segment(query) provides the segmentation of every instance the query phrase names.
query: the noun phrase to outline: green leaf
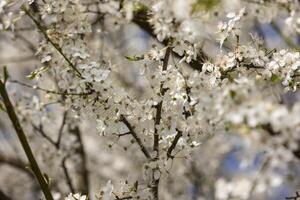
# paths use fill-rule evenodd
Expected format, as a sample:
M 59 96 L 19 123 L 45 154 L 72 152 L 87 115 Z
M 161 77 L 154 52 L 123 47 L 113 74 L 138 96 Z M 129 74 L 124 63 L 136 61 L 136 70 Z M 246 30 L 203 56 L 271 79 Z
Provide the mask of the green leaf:
M 230 95 L 233 100 L 236 96 L 236 92 L 232 90 L 230 90 Z
M 38 74 L 39 73 L 35 70 L 36 71 L 32 71 L 28 76 L 25 76 L 31 80 L 35 79 Z
M 273 74 L 271 77 L 271 81 L 274 83 L 277 83 L 281 81 L 281 78 L 277 75 Z
M 125 56 L 126 59 L 130 61 L 139 61 L 144 59 L 144 58 L 143 54 L 142 56 L 133 55 L 135 56 Z
M 33 71 L 27 76 L 25 76 L 31 80 L 35 79 L 35 78 L 43 72 L 49 69 L 49 67 L 47 66 L 43 67 L 42 67 Z
M 221 2 L 220 0 L 196 0 L 194 4 L 192 6 L 192 13 L 198 12 L 201 11 L 208 11 L 212 10 L 215 6 Z
M 144 4 L 137 2 L 134 4 L 134 10 L 133 8 L 134 12 L 146 12 L 148 10 L 147 6 L 144 5 Z
M 135 191 L 133 192 L 137 192 L 138 188 L 138 182 L 137 180 L 134 184 L 133 190 Z

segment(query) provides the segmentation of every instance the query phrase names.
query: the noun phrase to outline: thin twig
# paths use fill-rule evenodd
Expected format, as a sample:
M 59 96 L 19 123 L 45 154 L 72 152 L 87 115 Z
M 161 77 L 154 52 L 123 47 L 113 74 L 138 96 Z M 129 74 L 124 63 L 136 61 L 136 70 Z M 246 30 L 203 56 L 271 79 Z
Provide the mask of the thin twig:
M 15 80 L 10 80 L 9 82 L 18 84 L 25 87 L 33 89 L 42 91 L 48 93 L 60 95 L 67 96 L 73 96 L 71 95 L 77 96 L 81 96 L 90 95 L 94 93 L 94 91 L 92 90 L 88 92 L 77 93 L 67 92 L 60 92 L 52 90 L 45 89 L 38 86 L 32 86 L 28 84 Z
M 41 123 L 39 126 L 36 126 L 36 125 L 32 123 L 32 126 L 34 130 L 39 132 L 45 139 L 53 145 L 56 146 L 56 142 L 45 133 L 43 127 Z
M 130 133 L 136 141 L 138 144 L 141 150 L 145 156 L 146 158 L 150 160 L 151 158 L 151 157 L 148 151 L 142 142 L 141 139 L 140 139 L 132 126 L 126 118 L 125 116 L 121 115 L 120 117 L 120 121 L 121 121 L 126 125 L 130 132 Z
M 296 192 L 296 196 L 288 197 L 284 198 L 287 200 L 296 200 L 300 199 L 300 193 L 298 192 Z
M 61 141 L 63 130 L 64 127 L 66 123 L 67 115 L 68 112 L 66 111 L 64 111 L 63 116 L 62 122 L 58 132 L 58 136 L 57 140 L 56 145 L 55 145 L 58 150 L 60 147 Z
M 177 131 L 177 135 L 176 133 L 175 137 L 167 151 L 167 158 L 169 158 L 173 159 L 174 157 L 173 155 L 172 157 L 172 152 L 175 148 L 179 140 L 182 136 L 182 131 L 178 130 Z
M 62 161 L 62 166 L 64 173 L 65 174 L 67 183 L 71 192 L 74 193 L 75 193 L 75 190 L 70 176 L 68 170 L 66 166 L 66 161 L 68 157 L 69 156 L 65 156 Z
M 87 156 L 84 147 L 84 145 L 79 127 L 77 126 L 74 127 L 76 128 L 70 128 L 70 132 L 74 133 L 78 140 L 79 144 L 79 146 L 77 150 L 81 158 L 82 163 L 81 165 L 81 169 L 80 169 L 83 182 L 80 187 L 80 191 L 85 194 L 89 194 L 89 175 L 89 171 L 87 165 Z
M 121 136 L 131 135 L 131 134 L 130 130 L 129 132 L 122 133 L 120 134 L 116 134 L 117 137 L 123 137 Z
M 34 22 L 37 27 L 42 33 L 48 42 L 59 52 L 69 65 L 70 67 L 75 73 L 78 77 L 83 78 L 80 72 L 79 71 L 71 61 L 63 52 L 61 48 L 57 44 L 52 41 L 48 35 L 45 30 L 46 30 L 33 16 L 30 12 L 31 11 L 27 10 L 25 6 L 22 6 L 22 9 L 30 19 Z

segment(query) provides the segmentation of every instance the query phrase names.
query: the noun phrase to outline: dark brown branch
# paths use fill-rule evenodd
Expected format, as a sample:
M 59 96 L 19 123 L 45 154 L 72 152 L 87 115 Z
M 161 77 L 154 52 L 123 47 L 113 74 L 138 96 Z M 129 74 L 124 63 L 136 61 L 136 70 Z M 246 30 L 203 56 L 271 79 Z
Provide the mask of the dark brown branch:
M 177 131 L 177 135 L 176 133 L 175 137 L 167 151 L 167 157 L 173 159 L 174 157 L 173 155 L 172 157 L 172 152 L 175 148 L 179 140 L 182 136 L 182 131 L 178 130 Z
M 150 12 L 148 8 L 142 4 L 139 5 L 143 8 L 139 9 L 138 9 L 134 12 L 134 16 L 132 21 L 136 24 L 143 30 L 156 39 L 156 35 L 154 34 L 154 30 L 152 26 L 149 22 L 149 20 Z M 192 68 L 201 71 L 202 69 L 203 62 L 207 59 L 207 55 L 204 54 L 204 52 L 200 52 L 196 59 L 191 61 L 191 62 L 186 64 Z M 162 43 L 163 45 L 168 46 L 170 41 L 172 41 L 172 38 L 167 38 L 169 39 L 165 39 Z M 178 59 L 182 59 L 184 57 L 174 52 L 174 54 Z
M 131 134 L 130 130 L 129 132 L 127 132 L 120 134 L 115 134 L 119 137 L 126 136 L 126 135 L 130 135 Z
M 43 127 L 41 123 L 39 126 L 36 126 L 36 125 L 32 123 L 32 126 L 34 130 L 39 132 L 48 142 L 55 146 L 56 146 L 56 142 L 45 133 Z
M 158 132 L 157 127 L 160 123 L 162 111 L 162 108 L 163 100 L 161 100 L 156 107 L 156 113 L 154 126 L 154 139 L 153 150 L 156 151 L 157 155 L 156 156 L 158 160 L 159 154 L 159 136 Z M 163 65 L 162 69 L 163 71 L 167 70 L 168 63 L 171 52 L 171 47 L 167 47 L 165 55 L 163 61 Z M 160 86 L 161 96 L 164 96 L 166 89 L 163 88 L 163 84 L 162 82 Z
M 155 179 L 154 175 L 158 169 L 156 168 L 152 170 L 152 176 L 153 182 L 151 188 L 153 196 L 153 198 L 154 200 L 158 200 L 159 198 L 159 188 L 160 178 Z
M 122 198 L 116 197 L 116 199 L 114 200 L 124 200 L 133 199 L 133 197 L 129 196 L 127 197 L 120 197 Z
M 284 198 L 287 200 L 296 200 L 300 199 L 300 193 L 298 192 L 296 192 L 296 196 L 288 197 Z
M 46 134 L 43 128 L 42 124 L 41 124 L 38 126 L 37 126 L 33 123 L 32 122 L 33 129 L 37 131 L 49 142 L 57 148 L 55 149 L 59 149 L 60 147 L 62 135 L 64 126 L 65 126 L 67 117 L 67 111 L 65 111 L 63 115 L 63 117 L 61 125 L 58 132 L 58 136 L 57 141 L 55 141 Z
M 163 70 L 162 68 L 163 71 L 167 70 L 168 62 L 169 62 L 169 58 L 171 54 L 172 49 L 170 48 L 172 47 L 167 47 L 163 61 Z
M 28 142 L 25 134 L 22 127 L 16 114 L 13 106 L 9 98 L 5 87 L 5 83 L 3 83 L 1 79 L 0 82 L 0 92 L 3 99 L 3 102 L 6 108 L 7 113 L 12 123 L 21 144 L 30 163 L 31 168 L 36 177 L 43 192 L 47 200 L 53 200 L 52 194 L 51 194 L 49 186 L 46 181 L 33 154 L 30 146 Z
M 1 190 L 0 191 L 0 199 L 3 200 L 12 200 L 12 198 L 11 198 L 7 195 Z
M 75 193 L 74 187 L 70 176 L 66 165 L 66 161 L 68 157 L 69 156 L 65 156 L 62 161 L 62 166 L 66 179 L 68 185 L 71 192 L 71 193 Z
M 124 200 L 133 199 L 133 197 L 131 196 L 120 197 L 114 193 L 113 193 L 115 196 L 115 200 Z
M 145 156 L 146 158 L 150 160 L 151 158 L 151 157 L 148 151 L 142 142 L 141 139 L 140 139 L 132 126 L 125 117 L 126 116 L 121 115 L 120 117 L 120 121 L 121 121 L 125 124 L 128 129 L 129 129 L 130 133 L 136 141 L 138 144 L 141 150 Z
M 63 116 L 62 122 L 58 132 L 58 136 L 57 141 L 55 144 L 56 148 L 59 149 L 60 147 L 61 141 L 63 130 L 64 127 L 66 123 L 67 115 L 68 112 L 66 111 L 64 111 Z
M 83 182 L 80 185 L 79 190 L 84 194 L 89 194 L 89 171 L 87 167 L 87 158 L 86 153 L 84 148 L 84 144 L 82 139 L 80 130 L 78 126 L 75 126 L 75 128 L 70 128 L 70 132 L 75 134 L 74 135 L 77 137 L 79 143 L 79 147 L 77 150 L 81 158 L 81 164 L 80 173 L 82 177 Z

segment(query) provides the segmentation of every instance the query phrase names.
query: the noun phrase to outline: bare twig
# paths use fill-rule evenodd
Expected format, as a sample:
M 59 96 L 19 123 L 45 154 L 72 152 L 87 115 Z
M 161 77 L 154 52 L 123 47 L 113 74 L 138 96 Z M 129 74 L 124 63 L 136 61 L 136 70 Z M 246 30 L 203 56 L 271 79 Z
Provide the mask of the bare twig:
M 74 133 L 77 138 L 79 143 L 79 147 L 77 150 L 81 159 L 81 164 L 80 173 L 82 177 L 83 182 L 82 183 L 80 186 L 80 191 L 85 194 L 89 194 L 89 171 L 87 165 L 87 158 L 86 153 L 84 147 L 84 145 L 79 127 L 77 126 L 74 127 L 76 128 L 70 128 L 70 132 Z
M 75 190 L 70 176 L 66 165 L 66 161 L 68 158 L 68 156 L 65 156 L 63 159 L 61 165 L 62 163 L 62 166 L 64 173 L 65 174 L 67 183 L 71 192 L 74 193 L 75 193 Z
M 140 139 L 132 126 L 126 118 L 125 116 L 121 115 L 120 120 L 126 125 L 130 132 L 130 133 L 136 141 L 138 144 L 141 150 L 145 156 L 146 158 L 150 160 L 151 158 L 151 157 L 148 151 L 142 142 L 141 139 Z
M 173 155 L 172 157 L 172 152 L 175 148 L 179 140 L 182 136 L 182 131 L 178 130 L 177 129 L 177 133 L 175 137 L 167 151 L 167 157 L 173 159 L 174 157 Z
M 77 93 L 67 92 L 62 92 L 51 90 L 45 89 L 38 86 L 32 86 L 28 84 L 15 80 L 10 80 L 9 82 L 18 84 L 25 87 L 33 89 L 42 91 L 48 93 L 60 95 L 65 96 L 81 96 L 90 95 L 94 93 L 93 89 L 88 92 Z
M 57 141 L 55 141 L 46 134 L 43 128 L 42 124 L 41 124 L 38 126 L 37 126 L 33 123 L 32 122 L 32 126 L 34 130 L 39 132 L 42 136 L 54 146 L 55 146 L 56 149 L 59 149 L 60 147 L 62 135 L 64 126 L 65 126 L 67 117 L 67 111 L 64 111 L 62 122 L 60 127 L 58 133 Z
M 64 111 L 63 116 L 62 122 L 58 132 L 58 136 L 57 141 L 55 145 L 58 150 L 60 147 L 62 135 L 64 126 L 65 126 L 68 112 L 66 111 Z
M 300 199 L 300 193 L 298 192 L 296 192 L 296 196 L 288 197 L 284 198 L 287 200 L 296 200 Z
M 114 134 L 118 137 L 123 137 L 121 136 L 131 135 L 131 134 L 130 130 L 129 132 L 127 132 L 119 134 Z
M 34 130 L 38 132 L 49 142 L 53 145 L 56 146 L 56 142 L 45 133 L 43 127 L 41 123 L 39 126 L 36 126 L 36 125 L 32 123 L 32 126 Z

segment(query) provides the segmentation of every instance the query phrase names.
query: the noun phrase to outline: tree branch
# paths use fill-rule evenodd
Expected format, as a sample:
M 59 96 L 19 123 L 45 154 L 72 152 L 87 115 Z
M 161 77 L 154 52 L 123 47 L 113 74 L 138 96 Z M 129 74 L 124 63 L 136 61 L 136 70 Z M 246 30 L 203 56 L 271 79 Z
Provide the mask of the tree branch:
M 152 26 L 149 22 L 150 10 L 144 5 L 140 3 L 139 6 L 141 7 L 140 9 L 136 9 L 134 13 L 134 17 L 133 17 L 132 21 L 137 25 L 143 30 L 153 37 L 153 38 L 157 39 L 156 35 L 154 34 L 154 30 Z M 197 57 L 196 59 L 191 61 L 190 63 L 187 63 L 191 68 L 201 71 L 202 69 L 203 62 L 208 59 L 207 55 L 204 54 L 204 52 L 201 52 Z M 170 41 L 172 41 L 172 38 L 169 38 L 160 43 L 164 44 L 162 45 L 168 46 Z M 175 52 L 173 52 L 176 57 L 181 60 L 183 57 L 184 56 L 180 55 Z
M 167 151 L 167 158 L 169 158 L 173 159 L 174 157 L 173 155 L 172 157 L 172 152 L 175 148 L 179 140 L 182 136 L 182 131 L 178 130 L 177 129 L 177 133 L 175 137 Z
M 136 141 L 138 144 L 141 150 L 145 156 L 146 158 L 150 160 L 151 158 L 151 157 L 148 151 L 142 142 L 141 139 L 140 139 L 132 126 L 125 117 L 126 116 L 121 115 L 120 117 L 120 121 L 121 121 L 126 125 L 130 132 L 130 133 Z
M 66 161 L 68 157 L 69 156 L 65 156 L 63 159 L 61 165 L 62 163 L 62 166 L 64 173 L 65 174 L 67 183 L 71 192 L 71 193 L 75 193 L 75 190 L 70 176 L 68 170 L 66 166 Z
M 77 150 L 81 158 L 82 164 L 81 163 L 80 173 L 82 177 L 83 181 L 84 182 L 80 185 L 79 190 L 84 194 L 89 194 L 89 171 L 87 167 L 87 158 L 86 153 L 84 148 L 84 144 L 82 139 L 80 130 L 78 126 L 77 125 L 74 129 L 70 128 L 70 132 L 74 133 L 77 138 L 79 143 L 79 147 Z
M 52 194 L 51 194 L 49 186 L 46 181 L 33 154 L 30 146 L 28 142 L 25 134 L 19 122 L 19 120 L 16 114 L 13 106 L 9 98 L 5 87 L 5 83 L 0 80 L 0 92 L 3 99 L 3 102 L 6 108 L 7 113 L 13 125 L 18 137 L 21 144 L 30 163 L 31 168 L 35 175 L 43 192 L 45 196 L 46 200 L 53 200 Z
M 64 127 L 66 123 L 67 115 L 68 112 L 66 111 L 64 111 L 63 116 L 62 122 L 58 132 L 58 136 L 57 141 L 55 144 L 56 148 L 59 149 L 60 147 L 61 141 L 63 130 Z
M 43 126 L 41 124 L 38 126 L 36 126 L 36 125 L 32 123 L 32 126 L 34 130 L 38 132 L 50 143 L 55 146 L 56 146 L 56 142 L 51 138 L 47 135 L 43 129 Z
M 13 200 L 1 190 L 0 191 L 0 199 L 3 200 Z
M 71 61 L 63 52 L 61 48 L 55 43 L 51 40 L 46 32 L 44 27 L 36 20 L 30 12 L 31 11 L 27 10 L 25 6 L 22 6 L 22 9 L 30 19 L 34 22 L 37 27 L 42 33 L 46 39 L 61 55 L 66 61 L 69 65 L 70 67 L 75 73 L 78 77 L 83 78 L 80 72 L 79 71 Z
M 158 132 L 157 127 L 160 123 L 161 118 L 162 108 L 163 100 L 161 100 L 156 107 L 156 112 L 155 121 L 154 126 L 155 124 L 154 131 L 154 139 L 153 150 L 156 151 L 157 155 L 156 156 L 158 160 L 159 154 L 159 136 Z M 168 63 L 171 52 L 171 47 L 167 47 L 165 55 L 163 61 L 163 65 L 162 70 L 165 71 L 167 70 Z M 161 83 L 160 88 L 161 96 L 164 96 L 166 89 L 163 88 L 163 83 Z

